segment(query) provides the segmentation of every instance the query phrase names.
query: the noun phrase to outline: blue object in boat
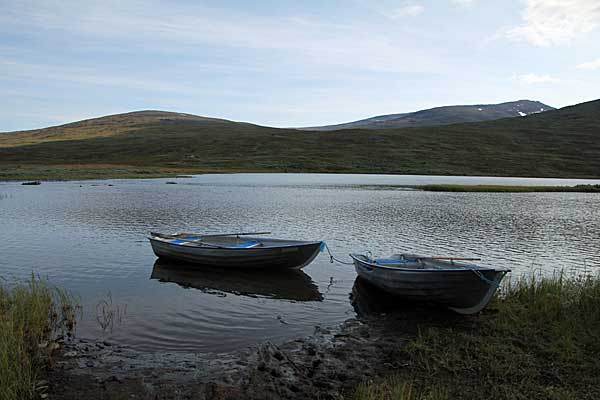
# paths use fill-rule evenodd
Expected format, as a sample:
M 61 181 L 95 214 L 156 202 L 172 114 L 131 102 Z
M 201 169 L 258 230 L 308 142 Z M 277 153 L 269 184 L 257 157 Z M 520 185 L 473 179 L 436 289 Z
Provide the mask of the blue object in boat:
M 187 238 L 184 240 L 177 239 L 170 242 L 171 244 L 175 244 L 178 245 L 188 243 L 191 241 L 197 241 L 201 240 L 201 238 L 197 238 L 192 237 L 188 238 Z
M 231 246 L 231 248 L 249 248 L 255 246 L 261 242 L 255 240 L 253 241 L 246 242 L 238 245 Z
M 376 264 L 403 264 L 411 262 L 407 260 L 403 260 L 385 259 L 377 259 L 375 260 L 374 260 Z

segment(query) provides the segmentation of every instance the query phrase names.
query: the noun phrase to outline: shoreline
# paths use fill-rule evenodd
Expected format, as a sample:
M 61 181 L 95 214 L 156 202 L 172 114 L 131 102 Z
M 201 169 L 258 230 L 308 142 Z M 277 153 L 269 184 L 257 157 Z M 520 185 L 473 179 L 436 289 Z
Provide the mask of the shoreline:
M 115 164 L 59 165 L 0 165 L 0 182 L 39 181 L 56 181 L 60 182 L 69 181 L 99 180 L 122 179 L 143 179 L 166 178 L 174 178 L 180 175 L 202 174 L 209 173 L 234 173 L 238 171 L 213 170 L 182 168 L 156 167 L 138 166 Z
M 312 335 L 280 344 L 265 342 L 255 347 L 225 354 L 163 353 L 144 353 L 98 341 L 80 341 L 64 346 L 48 376 L 50 398 L 60 400 L 90 399 L 209 399 L 216 400 L 237 399 L 260 400 L 274 399 L 389 400 L 401 398 L 409 400 L 488 399 L 597 399 L 600 395 L 600 384 L 596 381 L 600 370 L 596 357 L 600 346 L 599 326 L 600 276 L 569 280 L 560 275 L 550 278 L 526 278 L 504 285 L 504 295 L 495 298 L 490 306 L 477 315 L 463 316 L 436 306 L 395 301 L 363 281 L 358 281 L 352 290 L 351 301 L 358 315 L 333 328 L 316 328 Z
M 485 175 L 475 173 L 462 175 L 452 174 L 448 175 L 428 173 L 424 170 L 421 174 L 414 171 L 391 171 L 385 172 L 379 171 L 333 170 L 319 170 L 273 169 L 216 169 L 119 164 L 0 164 L 0 182 L 39 181 L 69 181 L 127 179 L 175 178 L 180 175 L 225 174 L 248 173 L 279 174 L 285 173 L 296 174 L 341 174 L 381 175 L 430 176 L 455 176 L 479 178 L 548 179 L 581 180 L 600 180 L 600 176 L 544 176 Z M 427 188 L 431 186 L 464 186 L 468 187 L 477 186 L 513 186 L 511 185 L 458 185 L 435 184 L 431 185 L 408 185 L 402 187 L 421 188 Z M 458 191 L 448 187 L 447 191 Z M 537 186 L 527 186 L 532 188 Z M 518 188 L 523 186 L 514 186 Z
M 526 193 L 543 192 L 547 193 L 554 192 L 598 193 L 600 193 L 600 185 L 584 184 L 572 186 L 527 186 L 505 185 L 478 185 L 444 184 L 432 184 L 430 185 L 417 185 L 414 189 L 433 192 L 443 192 L 498 193 Z
M 255 347 L 224 354 L 169 353 L 163 352 L 147 353 L 98 339 L 71 339 L 76 309 L 62 291 L 53 292 L 33 279 L 29 287 L 15 287 L 12 292 L 0 291 L 4 298 L 0 312 L 0 324 L 11 323 L 11 318 L 26 315 L 31 303 L 11 300 L 31 297 L 40 299 L 40 318 L 48 310 L 66 310 L 66 334 L 53 337 L 24 335 L 30 330 L 16 331 L 15 337 L 25 339 L 30 343 L 28 356 L 40 371 L 22 384 L 23 392 L 5 398 L 12 400 L 43 398 L 62 400 L 180 399 L 215 400 L 238 399 L 258 400 L 275 399 L 291 400 L 313 398 L 338 400 L 447 399 L 455 398 L 480 400 L 525 398 L 532 399 L 598 399 L 600 395 L 598 355 L 600 351 L 600 275 L 594 274 L 569 277 L 561 273 L 544 277 L 533 275 L 507 281 L 489 306 L 477 315 L 463 316 L 437 306 L 402 301 L 380 291 L 361 279 L 355 281 L 350 298 L 357 315 L 334 328 L 317 327 L 312 335 L 279 344 L 265 342 Z M 16 351 L 5 336 L 0 349 L 6 357 Z M 13 364 L 0 364 L 4 371 L 14 371 Z M 36 362 L 40 353 L 47 356 Z M 58 297 L 68 301 L 56 303 Z
M 131 168 L 127 166 L 120 166 L 119 172 L 115 173 L 113 169 L 108 168 L 99 172 L 91 172 L 86 168 L 87 173 L 83 173 L 78 169 L 70 170 L 66 177 L 63 173 L 62 178 L 57 178 L 52 175 L 41 178 L 39 174 L 33 175 L 26 173 L 17 177 L 7 178 L 11 173 L 0 172 L 0 183 L 10 183 L 19 182 L 23 185 L 39 185 L 46 182 L 103 181 L 126 179 L 186 179 L 193 178 L 193 175 L 216 174 L 228 175 L 241 173 L 256 174 L 283 174 L 287 172 L 271 171 L 235 171 L 215 170 L 163 169 L 155 169 Z M 443 184 L 407 185 L 383 184 L 377 186 L 430 192 L 483 193 L 547 193 L 560 192 L 583 193 L 600 193 L 600 184 L 579 184 L 572 186 L 509 185 L 495 184 Z M 555 179 L 578 180 L 583 178 L 562 178 L 512 177 L 492 176 L 488 177 L 472 176 L 463 177 L 482 178 L 530 179 Z M 347 173 L 332 173 L 312 172 L 298 173 L 294 172 L 290 174 L 338 174 L 342 175 Z M 396 174 L 376 174 L 362 173 L 359 175 L 386 175 L 393 176 Z M 453 175 L 424 175 L 422 176 L 453 177 Z M 167 184 L 178 184 L 174 181 L 168 181 Z M 373 186 L 368 184 L 364 186 Z
M 401 306 L 397 309 L 384 307 L 377 303 L 379 296 L 369 286 L 359 285 L 353 289 L 352 301 L 359 315 L 333 327 L 316 327 L 313 334 L 282 343 L 264 342 L 256 346 L 223 354 L 201 354 L 178 352 L 143 352 L 97 340 L 77 339 L 62 349 L 48 378 L 51 383 L 48 393 L 52 399 L 69 400 L 84 398 L 92 400 L 104 399 L 109 393 L 115 399 L 127 398 L 172 399 L 173 390 L 177 390 L 177 398 L 222 400 L 235 398 L 253 400 L 281 399 L 288 400 L 320 398 L 325 399 L 352 399 L 358 384 L 376 380 L 407 367 L 397 353 L 412 339 L 416 338 L 421 327 L 450 326 L 461 325 L 463 318 L 442 308 L 419 305 Z

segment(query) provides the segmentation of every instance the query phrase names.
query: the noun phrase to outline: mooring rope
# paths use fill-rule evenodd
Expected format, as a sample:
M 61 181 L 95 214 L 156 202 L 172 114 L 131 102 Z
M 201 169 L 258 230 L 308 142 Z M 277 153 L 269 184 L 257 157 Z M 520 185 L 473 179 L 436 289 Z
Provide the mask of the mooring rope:
M 499 288 L 500 286 L 498 282 L 491 280 L 484 276 L 482 272 L 481 274 L 481 271 L 471 268 L 466 268 L 469 269 L 477 276 L 483 281 L 494 287 Z
M 330 258 L 330 263 L 338 262 L 338 263 L 346 265 L 352 265 L 355 263 L 351 262 L 345 262 L 338 259 L 333 255 L 326 242 L 322 241 L 321 244 L 321 251 L 326 250 L 327 250 L 328 253 Z

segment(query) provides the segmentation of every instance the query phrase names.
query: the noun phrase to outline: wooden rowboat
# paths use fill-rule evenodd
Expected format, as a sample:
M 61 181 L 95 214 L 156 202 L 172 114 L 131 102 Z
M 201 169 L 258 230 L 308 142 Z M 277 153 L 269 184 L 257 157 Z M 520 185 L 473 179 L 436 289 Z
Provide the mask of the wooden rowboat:
M 398 254 L 385 259 L 374 259 L 362 254 L 351 254 L 358 275 L 379 289 L 396 296 L 413 301 L 438 303 L 455 311 L 462 314 L 472 314 L 481 311 L 491 300 L 502 279 L 511 270 L 503 268 L 493 268 L 458 262 L 464 260 L 474 260 L 469 259 L 425 257 L 408 254 Z
M 159 257 L 182 261 L 207 266 L 221 268 L 261 268 L 300 269 L 309 264 L 318 254 L 322 245 L 322 241 L 303 241 L 256 237 L 246 236 L 245 232 L 240 234 L 206 235 L 188 233 L 172 234 L 163 234 L 152 232 L 149 238 L 154 253 Z

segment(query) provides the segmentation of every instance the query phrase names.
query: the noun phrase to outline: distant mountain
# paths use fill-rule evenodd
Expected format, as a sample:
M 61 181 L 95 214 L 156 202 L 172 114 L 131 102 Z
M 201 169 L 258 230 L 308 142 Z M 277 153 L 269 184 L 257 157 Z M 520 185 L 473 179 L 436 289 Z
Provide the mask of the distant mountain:
M 520 100 L 518 101 L 495 104 L 445 106 L 408 113 L 384 115 L 347 123 L 316 127 L 300 128 L 306 130 L 327 131 L 345 129 L 382 129 L 431 126 L 470 122 L 478 122 L 503 118 L 520 117 L 555 109 L 538 101 Z
M 7 133 L 0 135 L 0 179 L 66 179 L 79 176 L 115 177 L 130 173 L 145 177 L 162 174 L 217 172 L 317 172 L 393 174 L 600 178 L 600 99 L 556 110 L 533 114 L 523 118 L 505 118 L 488 121 L 421 127 L 389 129 L 351 129 L 320 132 L 273 128 L 177 113 L 151 112 L 121 114 L 28 132 Z M 81 168 L 92 173 L 81 175 Z

